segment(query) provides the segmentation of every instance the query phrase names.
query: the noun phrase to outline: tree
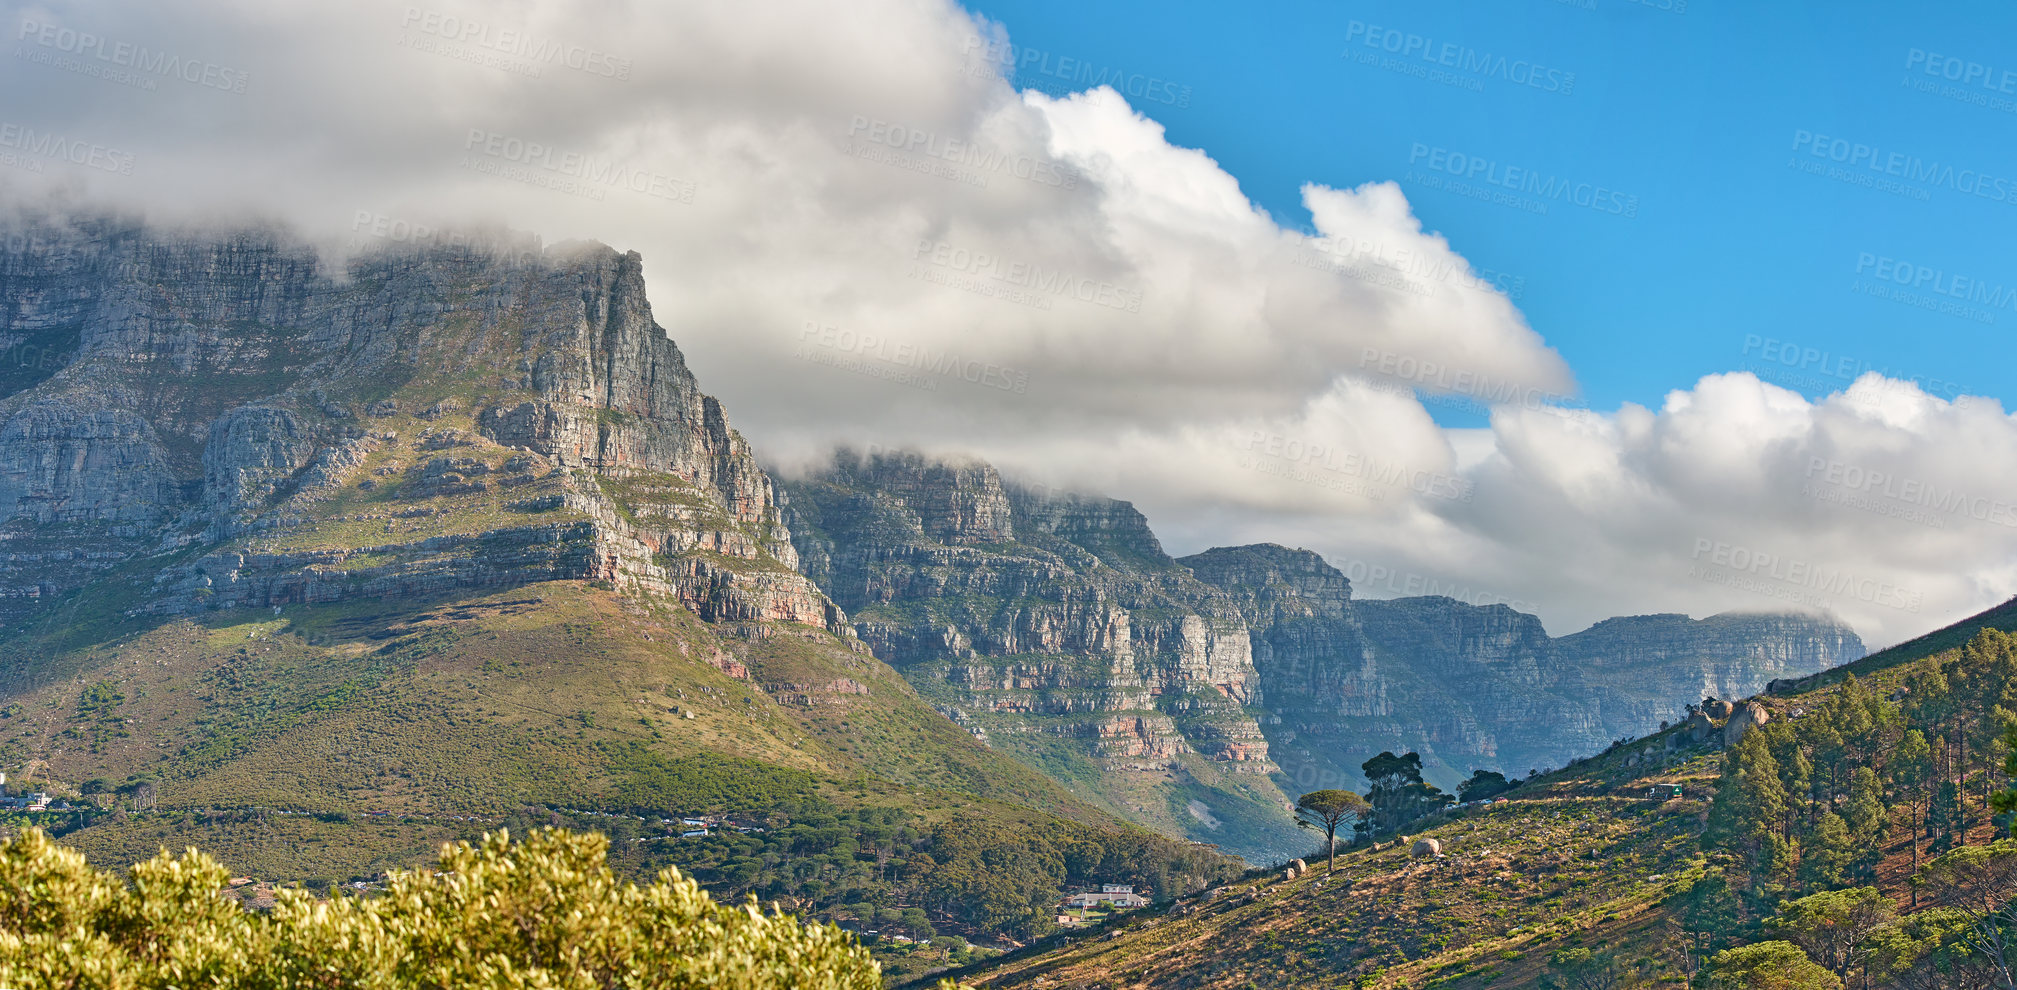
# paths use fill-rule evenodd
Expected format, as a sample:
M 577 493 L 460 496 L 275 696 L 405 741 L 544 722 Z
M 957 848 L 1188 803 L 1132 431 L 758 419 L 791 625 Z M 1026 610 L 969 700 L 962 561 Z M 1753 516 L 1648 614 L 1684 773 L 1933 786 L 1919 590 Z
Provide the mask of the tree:
M 1844 819 L 1832 811 L 1825 811 L 1801 848 L 1800 878 L 1810 888 L 1832 887 L 1841 884 L 1857 859 L 1859 851 L 1853 842 L 1850 831 Z
M 1993 990 L 2002 986 L 1992 965 L 1982 955 L 1969 949 L 1965 939 L 1972 922 L 1962 912 L 1941 908 L 1933 908 L 1910 915 L 1896 923 L 1879 928 L 1870 935 L 1869 971 L 1880 985 L 1903 990 Z
M 1783 941 L 1769 941 L 1723 950 L 1711 960 L 1706 986 L 1714 990 L 1841 990 L 1842 982 L 1836 975 L 1813 961 L 1796 945 Z
M 1876 866 L 1881 858 L 1889 827 L 1889 813 L 1883 802 L 1882 789 L 1874 770 L 1866 766 L 1856 768 L 1852 778 L 1848 800 L 1843 809 L 1842 816 L 1848 828 L 1851 845 L 1856 851 L 1851 867 L 1858 876 L 1866 879 L 1874 876 Z
M 1457 794 L 1459 800 L 1467 803 L 1491 798 L 1510 789 L 1513 785 L 1499 772 L 1476 768 L 1470 778 L 1458 785 Z
M 1926 788 L 1934 773 L 1932 753 L 1922 732 L 1915 728 L 1906 732 L 1891 755 L 1888 765 L 1895 786 L 1906 799 L 1912 831 L 1910 838 L 1912 866 L 1916 874 L 1919 867 L 1920 842 L 1926 807 Z M 1917 888 L 1914 891 L 1915 907 Z
M 1722 870 L 1711 868 L 1701 876 L 1685 883 L 1665 902 L 1686 934 L 1690 959 L 1711 955 L 1724 945 L 1729 933 L 1738 930 L 1743 920 L 1740 912 L 1742 904 Z
M 1300 827 L 1324 831 L 1327 843 L 1327 877 L 1334 870 L 1335 835 L 1339 826 L 1347 820 L 1361 818 L 1371 812 L 1372 806 L 1358 794 L 1346 790 L 1328 789 L 1304 794 L 1297 803 L 1298 823 Z
M 1812 960 L 1828 969 L 1846 983 L 1852 971 L 1864 968 L 1872 933 L 1889 924 L 1897 914 L 1892 900 L 1873 886 L 1850 889 L 1825 891 L 1780 904 L 1778 917 L 1770 921 L 1770 927 L 1800 947 Z
M 1724 769 L 1708 825 L 1708 835 L 1716 842 L 1746 851 L 1757 865 L 1769 869 L 1776 865 L 1784 850 L 1783 826 L 1788 803 L 1779 768 L 1761 732 L 1750 732 L 1726 753 Z
M 1914 879 L 1915 886 L 1929 887 L 1937 903 L 1961 913 L 1969 921 L 1960 938 L 1967 948 L 1982 955 L 1995 970 L 2004 987 L 2017 987 L 2017 840 L 2005 839 L 1983 846 L 1963 846 L 1928 863 Z
M 1378 831 L 1391 832 L 1408 822 L 1446 807 L 1454 798 L 1422 780 L 1420 755 L 1411 752 L 1399 757 L 1390 752 L 1383 752 L 1362 764 L 1362 771 L 1370 784 L 1366 798 L 1372 807 L 1374 825 Z
M 930 940 L 936 936 L 936 929 L 930 923 L 926 912 L 917 907 L 903 908 L 899 915 L 901 924 L 911 936 L 921 942 Z

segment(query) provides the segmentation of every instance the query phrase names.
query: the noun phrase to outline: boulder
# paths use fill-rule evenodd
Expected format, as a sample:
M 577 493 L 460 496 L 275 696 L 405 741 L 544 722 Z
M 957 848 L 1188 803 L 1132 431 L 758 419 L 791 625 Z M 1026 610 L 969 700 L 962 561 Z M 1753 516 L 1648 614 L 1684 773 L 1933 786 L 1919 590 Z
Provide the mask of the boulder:
M 1442 846 L 1438 839 L 1424 838 L 1415 842 L 1411 848 L 1411 856 L 1418 858 L 1424 858 L 1438 856 L 1442 854 Z
M 1299 858 L 1292 861 L 1291 866 L 1299 872 L 1305 872 L 1308 868 L 1304 860 Z
M 1754 702 L 1745 701 L 1739 704 L 1724 727 L 1722 741 L 1725 748 L 1736 745 L 1751 730 L 1767 723 L 1770 718 L 1770 713 L 1765 707 Z
M 1729 702 L 1714 698 L 1706 700 L 1703 706 L 1703 711 L 1712 719 L 1720 721 L 1729 718 L 1734 710 L 1733 705 Z

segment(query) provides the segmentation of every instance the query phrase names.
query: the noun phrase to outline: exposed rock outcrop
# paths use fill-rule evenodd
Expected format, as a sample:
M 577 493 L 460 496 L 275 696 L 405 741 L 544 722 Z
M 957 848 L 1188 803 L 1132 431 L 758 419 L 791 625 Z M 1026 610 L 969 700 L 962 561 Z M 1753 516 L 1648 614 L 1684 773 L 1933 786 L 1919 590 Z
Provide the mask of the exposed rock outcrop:
M 1171 561 L 1141 515 L 1125 503 L 1006 484 L 984 463 L 936 463 L 913 453 L 841 454 L 828 467 L 787 485 L 789 515 L 803 567 L 856 618 L 856 630 L 925 693 L 994 743 L 1035 753 L 1039 740 L 1077 739 L 1107 774 L 1157 773 L 1196 753 L 1228 765 L 1280 770 L 1280 794 L 1362 785 L 1358 765 L 1380 750 L 1419 751 L 1430 780 L 1449 788 L 1481 766 L 1518 774 L 1599 751 L 1613 739 L 1644 734 L 1706 694 L 1748 695 L 1774 676 L 1822 669 L 1863 655 L 1856 635 L 1832 620 L 1780 615 L 1644 616 L 1610 620 L 1568 637 L 1551 638 L 1537 618 L 1502 605 L 1475 606 L 1444 597 L 1357 601 L 1345 576 L 1314 553 L 1268 544 L 1222 548 Z M 1105 784 L 1116 796 L 1132 786 L 1117 777 Z
M 127 222 L 43 220 L 0 252 L 0 359 L 33 357 L 45 373 L 0 375 L 0 617 L 9 622 L 113 569 L 156 568 L 145 612 L 249 606 L 559 578 L 599 580 L 663 591 L 717 621 L 791 621 L 844 630 L 840 611 L 801 575 L 773 486 L 715 400 L 701 392 L 672 339 L 650 317 L 639 256 L 585 243 L 499 256 L 457 248 L 362 256 L 333 274 L 313 250 L 262 230 L 224 237 L 166 234 Z M 507 483 L 564 519 L 515 520 L 490 500 Z M 49 567 L 55 545 L 79 548 L 89 557 Z M 202 548 L 198 557 L 149 565 L 150 555 Z M 500 468 L 511 457 L 538 459 L 541 472 Z M 364 542 L 356 516 L 387 520 Z
M 1617 618 L 1563 638 L 1551 638 L 1537 618 L 1502 605 L 1475 606 L 1442 596 L 1362 601 L 1351 597 L 1348 581 L 1313 552 L 1263 545 L 1215 549 L 1180 560 L 1201 578 L 1245 596 L 1244 612 L 1254 630 L 1256 667 L 1269 716 L 1263 720 L 1275 757 L 1298 788 L 1358 785 L 1358 763 L 1382 749 L 1419 751 L 1431 781 L 1450 788 L 1478 767 L 1519 774 L 1597 752 L 1615 739 L 1643 735 L 1706 695 L 1745 696 L 1776 676 L 1822 670 L 1863 656 L 1861 639 L 1837 621 L 1801 615 L 1723 614 L 1700 620 L 1674 614 Z
M 1277 769 L 1254 713 L 1261 700 L 1250 632 L 1232 598 L 1197 579 L 1164 554 L 1141 514 L 1125 502 L 1006 485 L 992 466 L 975 462 L 938 462 L 910 453 L 840 453 L 825 469 L 787 483 L 789 524 L 804 568 L 854 617 L 854 630 L 938 706 L 994 745 L 1056 767 L 1062 751 L 1099 780 L 1098 790 L 1114 809 L 1149 823 L 1255 852 L 1295 847 L 1286 797 L 1269 778 Z M 1224 819 L 1243 806 L 1251 845 L 1202 823 Z M 1149 804 L 1136 798 L 1143 786 L 1172 793 Z M 1170 813 L 1200 800 L 1210 815 Z

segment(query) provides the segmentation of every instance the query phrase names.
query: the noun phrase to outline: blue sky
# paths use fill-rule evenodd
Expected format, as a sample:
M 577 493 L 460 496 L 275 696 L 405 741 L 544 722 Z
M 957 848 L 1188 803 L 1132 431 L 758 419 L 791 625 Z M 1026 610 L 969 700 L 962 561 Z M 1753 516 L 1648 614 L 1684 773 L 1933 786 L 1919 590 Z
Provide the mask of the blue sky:
M 1475 264 L 1520 278 L 1518 303 L 1536 329 L 1571 362 L 1589 405 L 1650 404 L 1705 375 L 1776 359 L 1771 379 L 1813 397 L 1848 385 L 1840 373 L 1872 369 L 1917 380 L 1932 394 L 2011 395 L 2007 339 L 2017 327 L 2017 241 L 2007 234 L 2017 223 L 2017 53 L 1995 42 L 2017 29 L 2017 10 L 2006 4 L 1740 4 L 1715 0 L 1277 3 L 991 0 L 969 8 L 1003 24 L 1018 49 L 1018 84 L 1054 90 L 1077 62 L 1171 81 L 1189 106 L 1138 98 L 1133 106 L 1166 126 L 1171 143 L 1204 149 L 1285 225 L 1309 228 L 1298 190 L 1305 181 L 1346 188 L 1368 181 L 1399 180 L 1420 218 Z M 1430 186 L 1460 154 L 1488 162 L 1487 177 L 1512 167 L 1637 198 L 1630 219 L 1554 201 L 1544 215 Z M 1421 52 L 1457 65 L 1433 79 Z M 1435 410 L 1446 425 L 1474 425 L 1466 413 Z M 1874 285 L 1916 296 L 1904 301 L 1866 291 Z M 1850 183 L 1890 179 L 1897 190 Z

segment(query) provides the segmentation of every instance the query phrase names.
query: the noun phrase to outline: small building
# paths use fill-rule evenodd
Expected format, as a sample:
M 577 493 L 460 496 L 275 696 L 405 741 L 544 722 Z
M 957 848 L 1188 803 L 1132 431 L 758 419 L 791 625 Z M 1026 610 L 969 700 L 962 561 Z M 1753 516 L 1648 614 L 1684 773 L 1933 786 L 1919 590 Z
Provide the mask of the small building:
M 1147 898 L 1137 894 L 1132 886 L 1106 884 L 1098 891 L 1077 892 L 1067 896 L 1062 903 L 1067 907 L 1084 909 L 1106 907 L 1129 909 L 1148 906 L 1149 902 Z

